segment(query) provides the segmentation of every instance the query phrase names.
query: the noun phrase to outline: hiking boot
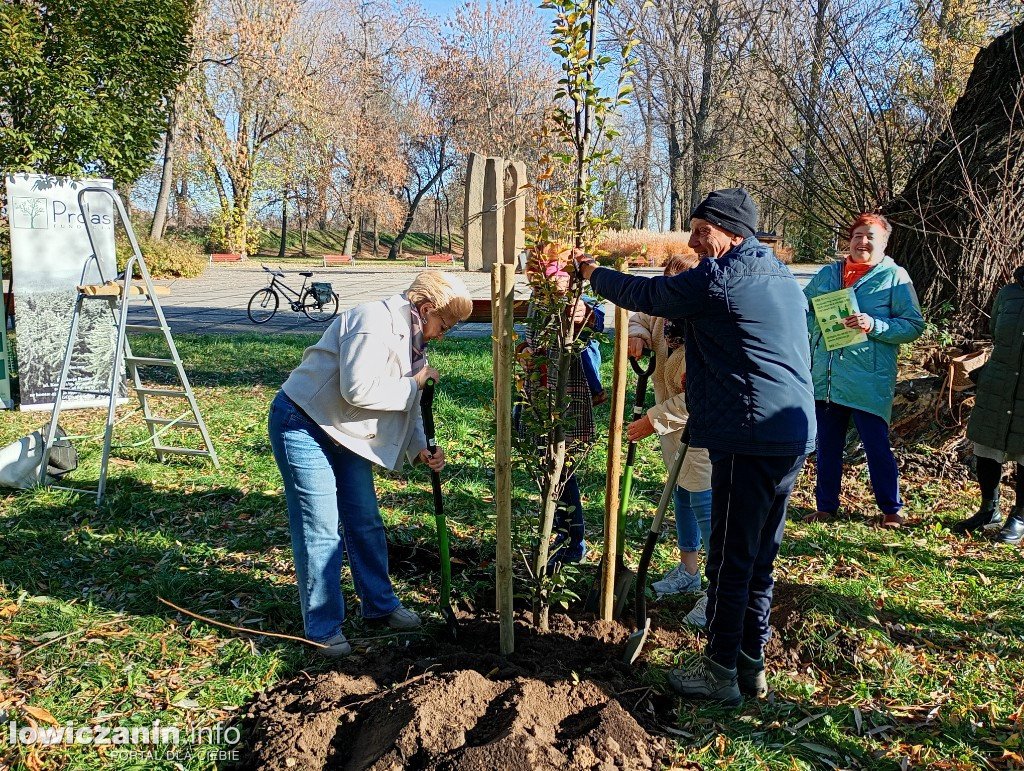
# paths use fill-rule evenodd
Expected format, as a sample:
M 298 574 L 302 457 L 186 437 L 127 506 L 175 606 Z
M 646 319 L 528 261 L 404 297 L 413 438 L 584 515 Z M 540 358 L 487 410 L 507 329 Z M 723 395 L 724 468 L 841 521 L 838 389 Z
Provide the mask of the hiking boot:
M 549 573 L 554 572 L 560 565 L 568 563 L 579 563 L 583 561 L 588 554 L 587 546 L 585 540 L 577 543 L 569 543 L 556 550 L 549 560 L 547 569 Z
M 979 529 L 994 530 L 1001 527 L 1001 519 L 998 504 L 998 498 L 994 499 L 983 499 L 978 512 L 966 519 L 953 524 L 949 529 L 953 534 L 966 534 Z
M 767 696 L 768 690 L 763 655 L 756 659 L 749 656 L 741 650 L 738 655 L 737 664 L 737 678 L 740 691 L 744 696 L 754 698 L 763 698 Z
M 330 658 L 341 658 L 350 655 L 352 651 L 352 647 L 342 632 L 322 643 L 325 647 L 315 649 L 319 655 Z
M 687 669 L 677 669 L 670 672 L 668 678 L 669 685 L 684 698 L 690 700 L 718 702 L 726 706 L 738 706 L 742 704 L 743 698 L 738 685 L 737 670 L 724 667 L 706 656 L 702 656 L 693 666 Z
M 411 631 L 417 629 L 421 626 L 421 621 L 418 615 L 414 612 L 402 606 L 400 606 L 386 617 L 388 625 L 392 629 L 399 631 Z
M 1018 506 L 1013 509 L 996 537 L 996 541 L 1000 543 L 1015 544 L 1020 544 L 1024 539 L 1024 507 Z
M 683 593 L 698 593 L 701 589 L 701 577 L 699 572 L 693 574 L 689 573 L 683 564 L 679 564 L 665 575 L 661 580 L 654 582 L 651 586 L 654 591 L 663 595 L 669 595 Z
M 706 593 L 700 597 L 695 605 L 687 615 L 683 619 L 684 623 L 702 629 L 706 628 L 706 611 L 708 600 Z

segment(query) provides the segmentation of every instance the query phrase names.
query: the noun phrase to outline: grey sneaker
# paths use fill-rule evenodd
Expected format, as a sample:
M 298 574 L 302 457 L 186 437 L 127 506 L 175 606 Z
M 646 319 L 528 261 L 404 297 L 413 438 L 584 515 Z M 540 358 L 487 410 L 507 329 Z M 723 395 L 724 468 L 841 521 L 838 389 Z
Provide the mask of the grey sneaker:
M 677 669 L 670 672 L 668 678 L 670 686 L 683 697 L 690 700 L 709 701 L 718 702 L 726 706 L 740 706 L 744 700 L 738 685 L 737 669 L 730 669 L 720 665 L 704 655 L 693 666 L 687 669 Z
M 409 631 L 417 629 L 421 626 L 421 621 L 418 615 L 414 612 L 400 605 L 396 610 L 391 613 L 387 618 L 388 625 L 393 629 L 399 631 Z
M 739 689 L 745 697 L 762 698 L 767 697 L 768 691 L 763 655 L 755 660 L 740 650 L 737 661 L 737 676 Z
M 653 590 L 659 594 L 668 595 L 683 593 L 695 593 L 701 591 L 701 573 L 689 574 L 684 565 L 680 564 L 671 570 L 660 580 L 651 585 Z
M 686 624 L 703 629 L 706 627 L 706 611 L 708 600 L 706 593 L 700 597 L 695 605 L 687 615 L 683 619 Z
M 327 647 L 315 649 L 318 654 L 329 658 L 340 658 L 350 655 L 352 651 L 352 647 L 342 632 L 322 643 Z

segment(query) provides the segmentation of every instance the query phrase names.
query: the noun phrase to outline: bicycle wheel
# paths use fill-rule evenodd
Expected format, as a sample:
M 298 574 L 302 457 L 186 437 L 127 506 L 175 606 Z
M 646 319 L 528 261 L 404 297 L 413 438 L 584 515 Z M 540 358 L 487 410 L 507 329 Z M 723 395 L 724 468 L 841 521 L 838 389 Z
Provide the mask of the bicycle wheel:
M 248 304 L 247 311 L 248 316 L 253 323 L 260 324 L 267 322 L 274 316 L 278 308 L 279 302 L 279 298 L 276 292 L 269 288 L 265 288 L 255 292 L 250 299 Z
M 311 320 L 315 322 L 322 323 L 328 322 L 337 314 L 339 305 L 339 299 L 336 293 L 332 293 L 331 298 L 325 303 L 320 303 L 316 295 L 312 289 L 307 289 L 302 296 L 301 304 L 303 313 Z

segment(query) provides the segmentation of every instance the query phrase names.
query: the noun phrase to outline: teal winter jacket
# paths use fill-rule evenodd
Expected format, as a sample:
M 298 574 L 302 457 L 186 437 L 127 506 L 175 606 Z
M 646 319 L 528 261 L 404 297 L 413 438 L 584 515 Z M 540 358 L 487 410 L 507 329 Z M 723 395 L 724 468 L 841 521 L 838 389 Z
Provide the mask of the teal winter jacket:
M 882 260 L 852 286 L 860 311 L 874 318 L 874 325 L 865 342 L 830 351 L 826 350 L 822 333 L 809 302 L 807 320 L 811 343 L 811 369 L 816 400 L 832 402 L 877 415 L 889 422 L 895 390 L 899 344 L 913 342 L 923 333 L 925 324 L 909 274 L 886 255 Z M 803 290 L 808 299 L 843 288 L 843 261 L 838 261 L 821 269 Z

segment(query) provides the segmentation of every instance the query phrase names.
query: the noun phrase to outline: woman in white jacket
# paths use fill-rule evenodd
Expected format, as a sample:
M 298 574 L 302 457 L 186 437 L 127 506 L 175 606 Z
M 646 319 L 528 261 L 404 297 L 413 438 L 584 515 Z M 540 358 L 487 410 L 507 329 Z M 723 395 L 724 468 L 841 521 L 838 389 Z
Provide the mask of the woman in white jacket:
M 673 334 L 674 323 L 643 313 L 634 313 L 629 322 L 629 356 L 639 357 L 645 348 L 653 350 L 657 359 L 653 379 L 656 403 L 643 417 L 627 425 L 627 439 L 636 441 L 656 433 L 660 438 L 665 464 L 669 467 L 679 445 L 688 416 L 684 387 L 685 369 L 685 353 L 680 334 Z M 711 492 L 711 464 L 707 449 L 690 448 L 676 481 L 674 503 L 680 563 L 652 586 L 660 594 L 697 593 L 701 591 L 701 579 L 698 567 L 698 553 L 701 543 L 707 548 L 710 538 Z M 695 255 L 673 255 L 664 265 L 665 276 L 672 276 L 696 266 L 700 259 Z M 686 618 L 689 623 L 703 627 L 706 598 L 702 596 Z
M 421 391 L 428 378 L 439 379 L 439 373 L 426 362 L 426 344 L 469 316 L 473 304 L 462 281 L 451 273 L 421 272 L 404 294 L 360 305 L 338 316 L 317 343 L 307 348 L 298 367 L 289 376 L 271 405 L 268 427 L 273 454 L 283 476 L 304 630 L 307 639 L 327 645 L 320 652 L 329 656 L 344 656 L 352 651 L 342 631 L 345 607 L 340 585 L 343 553 L 347 552 L 363 618 L 386 620 L 393 629 L 408 630 L 419 627 L 419 616 L 402 606 L 392 587 L 388 571 L 387 546 L 373 482 L 373 465 L 400 471 L 406 461 L 424 463 L 437 472 L 444 467 L 444 453 L 439 447 L 432 457 L 427 449 L 418 403 Z

